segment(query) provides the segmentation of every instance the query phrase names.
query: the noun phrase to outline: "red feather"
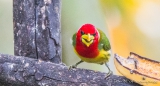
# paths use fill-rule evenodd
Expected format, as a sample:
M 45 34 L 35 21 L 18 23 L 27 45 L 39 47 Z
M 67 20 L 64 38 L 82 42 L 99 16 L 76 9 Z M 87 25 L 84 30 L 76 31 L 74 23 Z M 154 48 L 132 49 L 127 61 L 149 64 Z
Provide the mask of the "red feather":
M 99 33 L 97 29 L 91 24 L 86 24 L 82 26 L 78 31 L 76 35 L 76 47 L 75 48 L 78 54 L 81 56 L 88 58 L 92 58 L 96 57 L 99 53 L 98 46 L 98 42 L 100 35 L 99 37 Z M 85 34 L 91 33 L 89 34 L 96 34 L 94 38 L 93 43 L 88 47 L 82 43 L 81 38 L 82 34 L 81 33 L 82 30 Z

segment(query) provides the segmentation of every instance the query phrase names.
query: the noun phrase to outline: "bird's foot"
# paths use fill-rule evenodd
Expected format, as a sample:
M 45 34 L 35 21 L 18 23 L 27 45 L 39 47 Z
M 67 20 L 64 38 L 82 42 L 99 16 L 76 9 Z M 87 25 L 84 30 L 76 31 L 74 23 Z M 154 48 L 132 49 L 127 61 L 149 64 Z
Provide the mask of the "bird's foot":
M 76 63 L 76 64 L 69 67 L 69 70 L 73 68 L 77 68 L 77 64 L 78 65 L 83 62 L 85 61 L 80 60 L 80 61 Z
M 105 78 L 106 79 L 111 75 L 114 73 L 110 70 L 107 74 Z
M 75 65 L 73 65 L 69 67 L 69 70 L 73 68 L 77 68 L 77 66 Z

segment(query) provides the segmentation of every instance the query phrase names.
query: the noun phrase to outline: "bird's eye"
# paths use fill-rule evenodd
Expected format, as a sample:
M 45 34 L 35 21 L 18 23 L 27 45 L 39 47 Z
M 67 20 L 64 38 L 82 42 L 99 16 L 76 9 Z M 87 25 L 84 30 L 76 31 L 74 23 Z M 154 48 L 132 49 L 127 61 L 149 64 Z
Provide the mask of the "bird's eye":
M 94 36 L 96 36 L 96 33 L 93 33 L 95 34 L 91 34 Z
M 81 30 L 81 35 L 84 35 L 85 34 L 84 31 Z

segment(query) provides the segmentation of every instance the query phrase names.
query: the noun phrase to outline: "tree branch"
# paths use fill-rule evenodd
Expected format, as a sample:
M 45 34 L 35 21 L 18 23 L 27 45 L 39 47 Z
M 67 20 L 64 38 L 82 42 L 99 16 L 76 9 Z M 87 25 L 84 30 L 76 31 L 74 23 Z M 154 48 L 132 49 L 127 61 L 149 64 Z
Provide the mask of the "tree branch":
M 40 60 L 30 59 L 32 58 L 27 58 L 19 56 L 15 56 L 3 54 L 0 54 L 0 81 L 1 83 L 5 82 L 4 85 L 21 86 L 39 86 L 37 85 L 44 86 L 55 86 L 59 85 L 60 86 L 64 85 L 71 86 L 69 85 L 76 86 L 140 86 L 124 77 L 120 76 L 112 75 L 105 79 L 106 74 L 104 73 L 94 71 L 85 69 L 79 69 L 79 68 L 68 70 L 68 67 L 62 65 L 49 62 L 45 62 Z

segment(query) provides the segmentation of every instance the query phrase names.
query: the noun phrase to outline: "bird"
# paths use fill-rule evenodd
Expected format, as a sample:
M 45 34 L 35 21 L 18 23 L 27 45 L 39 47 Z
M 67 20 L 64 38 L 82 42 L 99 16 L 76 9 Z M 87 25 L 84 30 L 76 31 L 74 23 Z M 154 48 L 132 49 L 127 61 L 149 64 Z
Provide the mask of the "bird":
M 86 23 L 88 24 L 83 24 L 78 30 L 72 37 L 72 44 L 75 52 L 81 60 L 75 64 L 69 67 L 71 68 L 68 69 L 72 68 L 76 68 L 77 66 L 78 65 L 82 63 L 82 62 L 93 63 L 99 64 L 101 65 L 105 64 L 105 65 L 108 69 L 107 77 L 112 74 L 112 72 L 109 67 L 107 63 L 108 63 L 111 56 L 111 47 L 108 39 L 104 32 L 97 28 L 92 24 Z

